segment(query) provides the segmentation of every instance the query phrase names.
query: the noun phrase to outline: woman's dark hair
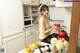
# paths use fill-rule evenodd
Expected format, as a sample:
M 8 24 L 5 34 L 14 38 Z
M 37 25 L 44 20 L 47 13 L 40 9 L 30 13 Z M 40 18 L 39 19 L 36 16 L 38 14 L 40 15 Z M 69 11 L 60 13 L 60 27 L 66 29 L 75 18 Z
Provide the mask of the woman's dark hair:
M 40 10 L 40 12 L 45 11 L 45 8 L 47 8 L 48 11 L 49 9 L 48 6 L 45 4 L 44 6 L 43 4 L 40 4 L 39 7 L 40 7 L 39 11 Z M 42 5 L 42 6 L 41 5 Z M 41 6 L 41 7 L 40 6 Z

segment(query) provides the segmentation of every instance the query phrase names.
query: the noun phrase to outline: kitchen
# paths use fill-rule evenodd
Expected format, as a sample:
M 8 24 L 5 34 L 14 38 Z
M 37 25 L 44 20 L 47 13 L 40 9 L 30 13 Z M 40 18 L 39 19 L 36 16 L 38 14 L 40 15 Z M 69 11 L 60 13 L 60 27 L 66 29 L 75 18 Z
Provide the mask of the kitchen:
M 6 0 L 0 0 L 0 7 L 1 5 L 0 10 L 0 30 L 1 28 L 0 33 L 0 46 L 2 50 L 3 48 L 4 52 L 5 53 L 17 53 L 23 49 L 24 49 L 26 45 L 30 45 L 31 44 L 35 41 L 38 41 L 39 31 L 39 24 L 38 26 L 39 22 L 38 24 L 39 16 L 40 16 L 38 11 L 37 10 L 40 3 L 45 3 L 49 6 L 50 12 L 50 17 L 49 22 L 50 20 L 50 25 L 54 26 L 53 25 L 53 24 L 58 23 L 62 26 L 66 26 L 67 27 L 66 30 L 69 36 L 70 36 L 70 29 L 71 21 L 72 7 L 72 3 L 70 2 L 65 2 L 64 4 L 63 0 L 59 1 L 60 0 L 53 1 L 55 0 L 8 0 L 10 1 Z M 56 32 L 55 30 L 51 31 L 56 33 Z M 79 46 L 80 44 L 80 43 L 78 44 Z

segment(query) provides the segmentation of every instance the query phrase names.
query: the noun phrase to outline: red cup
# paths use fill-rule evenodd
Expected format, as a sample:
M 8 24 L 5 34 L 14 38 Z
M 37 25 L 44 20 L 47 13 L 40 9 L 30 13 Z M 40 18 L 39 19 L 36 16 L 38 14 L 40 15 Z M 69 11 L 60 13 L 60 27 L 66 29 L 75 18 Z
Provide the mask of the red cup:
M 60 24 L 55 24 L 52 26 L 60 27 Z

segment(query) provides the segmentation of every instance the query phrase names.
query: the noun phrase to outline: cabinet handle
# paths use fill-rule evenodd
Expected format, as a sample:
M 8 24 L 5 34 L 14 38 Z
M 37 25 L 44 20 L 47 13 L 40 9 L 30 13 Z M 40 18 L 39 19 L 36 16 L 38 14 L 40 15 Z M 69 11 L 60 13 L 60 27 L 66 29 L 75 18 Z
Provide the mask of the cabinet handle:
M 25 27 L 22 29 L 25 30 Z

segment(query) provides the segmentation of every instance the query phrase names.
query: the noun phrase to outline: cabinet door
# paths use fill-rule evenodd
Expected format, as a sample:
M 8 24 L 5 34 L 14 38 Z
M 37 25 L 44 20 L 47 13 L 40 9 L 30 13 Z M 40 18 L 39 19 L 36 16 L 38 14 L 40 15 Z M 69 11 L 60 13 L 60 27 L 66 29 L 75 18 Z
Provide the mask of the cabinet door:
M 24 34 L 25 33 L 19 33 L 21 34 L 17 34 L 11 37 L 3 39 L 4 50 L 5 52 L 3 53 L 17 53 L 23 49 L 24 49 L 25 45 Z
M 35 28 L 29 28 L 31 29 L 27 29 L 25 32 L 26 37 L 27 37 L 31 36 L 35 34 Z
M 54 5 L 55 5 L 55 1 L 53 0 L 49 0 L 48 5 L 51 5 L 49 6 Z
M 55 5 L 55 1 L 53 0 L 40 0 L 40 3 L 44 3 L 50 6 L 51 5 Z
M 31 0 L 23 0 L 24 3 L 31 3 Z
M 37 27 L 36 30 L 36 40 L 39 41 L 39 27 Z
M 35 35 L 33 35 L 29 37 L 26 37 L 26 45 L 31 45 L 35 40 L 36 42 L 35 38 Z
M 64 0 L 56 0 L 55 5 L 57 7 L 72 7 L 72 2 L 64 2 Z
M 35 5 L 39 5 L 39 0 L 32 0 L 32 4 Z
M 1 9 L 0 7 L 1 12 L 0 10 L 1 21 L 3 34 L 3 38 L 6 37 L 10 36 L 19 32 L 23 31 L 24 24 L 23 17 L 23 5 L 22 7 L 23 3 L 22 5 L 22 0 L 1 0 L 1 7 L 0 5 Z
M 36 40 L 36 36 L 34 35 L 36 35 L 35 28 L 33 27 L 31 28 L 30 28 L 25 31 L 26 33 L 25 32 L 26 36 L 26 45 L 30 45 L 31 44 Z
M 40 3 L 44 3 L 46 4 L 50 1 L 46 0 L 40 0 Z

